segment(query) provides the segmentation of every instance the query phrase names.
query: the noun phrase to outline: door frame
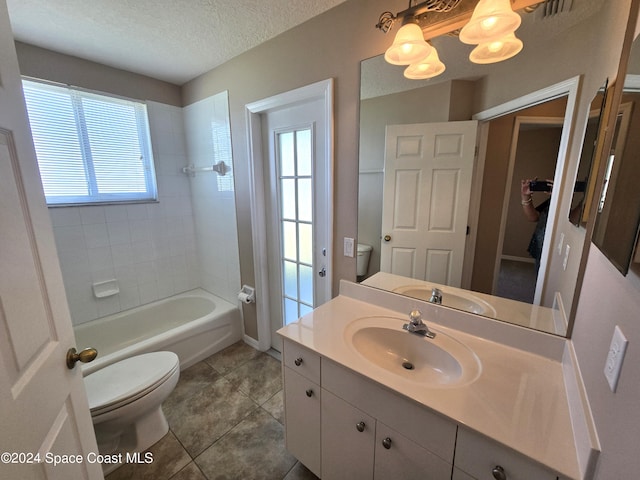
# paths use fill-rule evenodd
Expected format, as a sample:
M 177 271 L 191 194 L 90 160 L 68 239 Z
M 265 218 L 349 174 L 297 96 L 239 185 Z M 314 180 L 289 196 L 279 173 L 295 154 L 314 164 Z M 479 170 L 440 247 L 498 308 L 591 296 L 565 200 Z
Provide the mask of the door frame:
M 558 208 L 559 200 L 565 190 L 570 187 L 573 192 L 573 185 L 568 186 L 568 182 L 565 176 L 565 169 L 569 143 L 573 133 L 573 127 L 577 98 L 581 76 L 578 75 L 543 89 L 531 93 L 475 114 L 472 118 L 479 121 L 479 135 L 487 135 L 490 121 L 499 117 L 561 97 L 567 96 L 567 104 L 562 127 L 563 131 L 561 136 L 555 173 L 554 178 L 560 180 L 554 183 L 558 194 L 551 197 L 549 211 L 554 212 L 548 219 L 541 260 L 540 271 L 536 287 L 535 300 L 544 298 L 546 283 L 546 272 L 559 217 Z M 480 151 L 480 156 L 486 157 L 486 144 L 485 149 Z M 496 250 L 497 255 L 501 255 L 501 244 L 500 250 Z M 477 223 L 477 219 L 473 220 Z
M 265 195 L 265 169 L 269 166 L 268 158 L 264 159 L 262 136 L 263 115 L 270 110 L 277 109 L 319 98 L 323 100 L 326 137 L 321 140 L 325 142 L 326 157 L 324 161 L 327 184 L 323 193 L 330 204 L 327 212 L 325 228 L 328 236 L 326 281 L 332 286 L 333 254 L 333 163 L 334 159 L 333 104 L 333 78 L 325 80 L 321 81 L 245 105 L 248 137 L 248 152 L 250 183 L 249 193 L 250 197 L 254 271 L 256 294 L 256 308 L 258 337 L 257 341 L 245 334 L 244 340 L 259 350 L 266 351 L 271 347 L 271 334 L 268 285 L 267 221 Z
M 509 211 L 509 205 L 512 192 L 511 188 L 513 179 L 513 175 L 515 167 L 521 125 L 543 125 L 558 126 L 564 128 L 564 117 L 534 116 L 517 116 L 514 122 L 514 126 L 512 134 L 505 191 L 502 207 L 502 211 L 500 223 L 496 259 L 494 269 L 492 291 L 495 294 L 498 284 L 498 280 L 503 255 L 504 239 L 507 223 L 507 219 Z M 545 278 L 547 264 L 543 256 L 541 257 L 540 268 L 536 280 L 536 285 L 533 303 L 539 305 L 541 301 L 542 289 L 537 287 L 544 285 L 543 279 Z M 554 169 L 554 185 L 556 178 L 558 161 L 560 160 L 560 149 L 556 158 L 556 169 Z

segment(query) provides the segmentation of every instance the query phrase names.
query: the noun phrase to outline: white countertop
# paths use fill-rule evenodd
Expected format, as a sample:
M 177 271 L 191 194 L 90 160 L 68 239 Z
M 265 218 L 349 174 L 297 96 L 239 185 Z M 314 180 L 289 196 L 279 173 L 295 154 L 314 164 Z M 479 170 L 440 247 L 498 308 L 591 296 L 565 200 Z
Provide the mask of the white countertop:
M 436 287 L 442 290 L 444 298 L 448 292 L 472 298 L 477 298 L 493 307 L 496 314 L 489 313 L 483 315 L 511 323 L 551 333 L 557 333 L 564 336 L 567 326 L 558 309 L 545 307 L 473 291 L 466 290 L 454 287 L 401 276 L 384 272 L 378 272 L 362 282 L 361 284 L 392 292 L 412 285 L 425 287 L 429 289 Z
M 424 314 L 424 320 L 433 331 L 453 337 L 471 349 L 481 361 L 481 372 L 476 380 L 466 385 L 431 388 L 402 378 L 372 364 L 357 352 L 346 339 L 345 328 L 354 319 L 370 316 L 386 316 L 407 321 L 410 304 L 406 314 L 346 296 L 340 295 L 301 318 L 298 322 L 287 325 L 278 331 L 281 336 L 304 346 L 323 356 L 426 406 L 454 421 L 509 447 L 571 479 L 581 479 L 577 458 L 561 361 L 512 347 L 431 322 L 428 314 Z

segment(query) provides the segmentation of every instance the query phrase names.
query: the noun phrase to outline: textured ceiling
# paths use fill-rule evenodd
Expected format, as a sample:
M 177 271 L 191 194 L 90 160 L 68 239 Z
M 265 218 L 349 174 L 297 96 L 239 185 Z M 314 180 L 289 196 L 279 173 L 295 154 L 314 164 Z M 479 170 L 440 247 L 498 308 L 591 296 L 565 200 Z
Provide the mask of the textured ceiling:
M 7 0 L 14 37 L 19 41 L 174 83 L 180 85 L 279 34 L 341 3 L 345 0 L 176 0 Z

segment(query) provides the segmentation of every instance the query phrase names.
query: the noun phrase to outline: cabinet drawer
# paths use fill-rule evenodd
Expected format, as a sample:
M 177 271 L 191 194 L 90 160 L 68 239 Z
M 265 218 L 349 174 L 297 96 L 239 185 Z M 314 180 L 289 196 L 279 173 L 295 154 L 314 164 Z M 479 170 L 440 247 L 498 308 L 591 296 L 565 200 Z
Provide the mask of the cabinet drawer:
M 491 470 L 498 466 L 502 467 L 508 480 L 556 480 L 557 475 L 531 460 L 481 435 L 461 427 L 458 432 L 458 436 L 455 460 L 455 466 L 478 480 L 495 480 Z
M 299 460 L 316 475 L 320 476 L 321 470 L 320 427 L 321 403 L 320 399 L 321 391 L 318 385 L 287 367 L 284 368 L 285 442 L 287 450 Z
M 351 404 L 356 405 L 380 421 L 403 434 L 407 438 L 440 457 L 450 464 L 453 462 L 457 425 L 414 401 L 395 393 L 379 384 L 365 378 L 346 368 L 323 358 L 322 377 L 322 388 L 333 392 Z
M 405 480 L 451 480 L 452 465 L 429 451 L 423 448 L 391 428 L 378 421 L 376 428 L 376 435 L 374 480 L 400 479 Z
M 302 346 L 288 340 L 284 340 L 283 345 L 283 364 L 315 383 L 320 384 L 320 356 L 314 352 Z

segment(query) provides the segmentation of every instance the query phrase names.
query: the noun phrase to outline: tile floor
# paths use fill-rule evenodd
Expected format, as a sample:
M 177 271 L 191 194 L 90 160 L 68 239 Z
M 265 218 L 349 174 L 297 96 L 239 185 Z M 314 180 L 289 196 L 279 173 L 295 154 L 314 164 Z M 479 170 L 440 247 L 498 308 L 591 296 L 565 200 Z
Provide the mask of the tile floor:
M 150 449 L 155 460 L 149 464 L 125 464 L 107 476 L 107 480 L 135 479 L 172 480 L 259 480 L 313 480 L 318 478 L 286 451 L 284 444 L 283 394 L 280 362 L 268 354 L 259 352 L 241 341 L 183 371 L 178 384 L 163 406 L 170 428 L 169 433 Z

